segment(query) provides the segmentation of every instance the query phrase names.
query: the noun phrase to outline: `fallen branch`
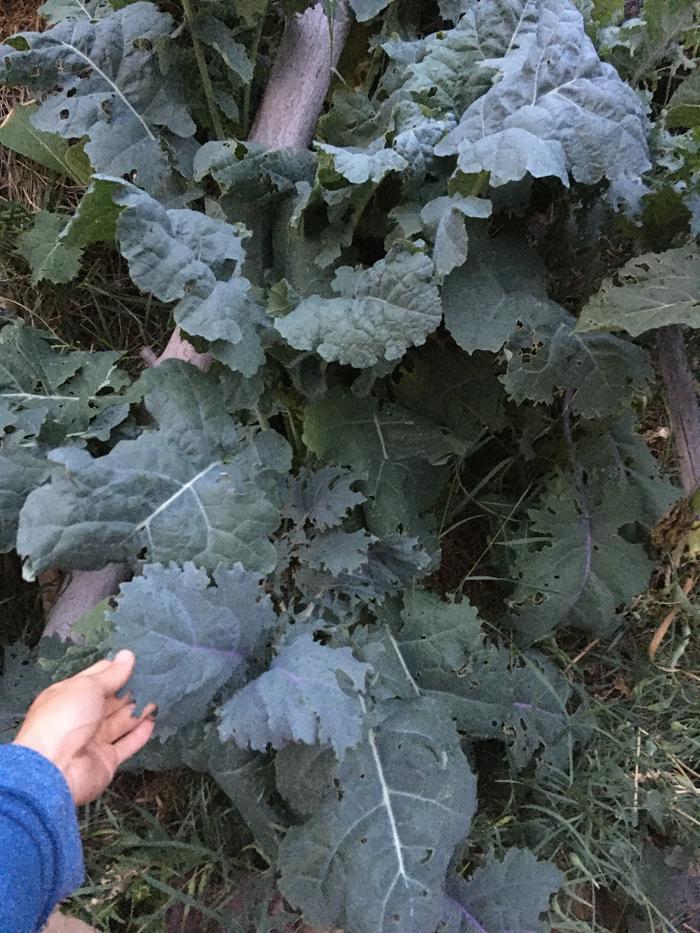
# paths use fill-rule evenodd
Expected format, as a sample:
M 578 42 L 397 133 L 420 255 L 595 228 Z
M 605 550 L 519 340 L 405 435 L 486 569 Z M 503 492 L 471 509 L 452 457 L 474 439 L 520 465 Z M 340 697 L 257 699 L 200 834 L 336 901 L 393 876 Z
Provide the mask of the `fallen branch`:
M 275 62 L 249 140 L 276 149 L 284 148 L 305 149 L 310 144 L 329 88 L 332 74 L 348 35 L 351 23 L 346 3 L 342 0 L 337 4 L 332 33 L 322 5 L 318 4 L 301 15 L 288 18 Z M 106 597 L 116 592 L 118 585 L 129 577 L 128 566 L 112 564 L 98 571 L 76 571 L 67 578 L 62 592 L 49 615 L 45 632 L 69 640 L 74 623 L 86 612 Z M 148 347 L 141 354 L 147 365 L 155 365 L 167 359 L 185 360 L 205 372 L 213 362 L 210 354 L 197 352 L 176 326 L 165 349 L 158 358 Z

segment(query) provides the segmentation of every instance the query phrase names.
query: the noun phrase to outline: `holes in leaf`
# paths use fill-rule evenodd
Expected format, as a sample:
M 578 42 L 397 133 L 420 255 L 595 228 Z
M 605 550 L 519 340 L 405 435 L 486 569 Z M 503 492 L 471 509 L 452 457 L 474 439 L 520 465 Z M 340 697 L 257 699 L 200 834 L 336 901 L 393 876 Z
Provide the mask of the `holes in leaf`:
M 363 837 L 360 839 L 360 843 L 362 844 L 366 844 L 368 840 L 367 841 L 367 837 Z
M 398 923 L 400 922 L 400 918 L 401 919 L 399 914 L 393 914 L 392 917 L 393 922 Z
M 420 864 L 425 864 L 430 861 L 435 851 L 431 849 L 427 849 L 424 857 L 420 859 Z
M 69 118 L 70 114 L 69 110 L 64 108 L 59 113 L 59 118 L 62 120 L 66 120 Z
M 73 87 L 67 91 L 66 96 L 67 98 L 71 98 L 75 96 L 77 92 L 77 88 Z
M 153 45 L 151 41 L 147 38 L 143 37 L 136 38 L 133 43 L 133 48 L 137 50 L 141 50 L 149 52 L 153 50 Z

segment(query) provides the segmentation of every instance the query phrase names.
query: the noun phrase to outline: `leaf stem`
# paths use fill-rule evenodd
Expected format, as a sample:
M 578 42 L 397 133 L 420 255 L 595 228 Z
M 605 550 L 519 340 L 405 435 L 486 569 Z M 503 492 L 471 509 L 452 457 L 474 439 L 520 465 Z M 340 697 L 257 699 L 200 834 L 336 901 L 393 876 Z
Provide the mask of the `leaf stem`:
M 257 26 L 250 55 L 253 66 L 253 76 L 250 81 L 246 84 L 244 92 L 243 112 L 242 119 L 242 134 L 243 138 L 247 137 L 250 131 L 250 110 L 252 89 L 259 47 L 261 41 L 264 24 L 267 14 L 268 3 L 261 15 Z
M 213 94 L 213 89 L 201 43 L 194 30 L 194 23 L 195 15 L 192 0 L 182 0 L 183 11 L 192 41 L 192 45 L 204 92 L 213 126 L 217 139 L 222 140 L 225 136 L 221 119 Z

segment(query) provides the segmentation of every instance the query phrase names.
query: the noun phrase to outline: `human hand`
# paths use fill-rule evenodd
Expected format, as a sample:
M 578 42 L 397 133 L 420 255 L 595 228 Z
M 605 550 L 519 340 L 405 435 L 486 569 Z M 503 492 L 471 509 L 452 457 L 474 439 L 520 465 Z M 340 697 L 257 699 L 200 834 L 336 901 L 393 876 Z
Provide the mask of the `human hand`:
M 76 675 L 47 688 L 33 702 L 13 743 L 33 749 L 54 763 L 64 775 L 76 804 L 84 804 L 98 797 L 111 782 L 118 766 L 141 749 L 151 737 L 154 727 L 155 704 L 149 704 L 138 718 L 134 716 L 135 705 L 129 695 L 119 698 L 115 694 L 128 683 L 135 664 L 135 657 L 131 651 L 120 651 L 113 661 L 102 660 Z

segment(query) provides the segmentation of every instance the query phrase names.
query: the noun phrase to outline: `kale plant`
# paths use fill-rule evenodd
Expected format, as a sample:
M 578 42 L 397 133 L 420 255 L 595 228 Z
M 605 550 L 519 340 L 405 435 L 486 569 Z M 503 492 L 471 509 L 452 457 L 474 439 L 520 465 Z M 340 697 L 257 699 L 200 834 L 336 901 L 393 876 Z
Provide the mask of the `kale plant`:
M 563 873 L 525 849 L 470 854 L 470 829 L 478 807 L 475 748 L 484 740 L 500 742 L 511 770 L 573 769 L 577 751 L 591 739 L 585 699 L 535 644 L 571 628 L 605 639 L 619 629 L 627 603 L 646 588 L 653 564 L 646 534 L 681 492 L 661 474 L 640 433 L 639 416 L 654 373 L 645 332 L 670 325 L 700 327 L 697 74 L 676 68 L 677 87 L 662 117 L 631 63 L 636 21 L 601 23 L 588 4 L 562 0 L 441 0 L 436 4 L 356 0 L 323 4 L 332 43 L 341 46 L 354 15 L 357 41 L 369 42 L 362 75 L 343 59 L 310 146 L 272 145 L 254 119 L 283 30 L 279 12 L 258 1 L 183 0 L 181 23 L 169 3 L 47 0 L 47 30 L 16 35 L 0 47 L 0 81 L 29 88 L 36 101 L 17 107 L 0 132 L 0 142 L 72 177 L 84 192 L 75 213 L 42 211 L 17 243 L 38 281 L 71 282 L 95 244 L 120 252 L 137 289 L 171 307 L 180 355 L 131 378 L 115 353 L 66 350 L 54 336 L 7 317 L 0 326 L 0 545 L 21 555 L 27 580 L 53 569 L 76 575 L 120 563 L 131 578 L 101 609 L 87 645 L 42 639 L 29 666 L 22 646 L 6 657 L 4 696 L 24 678 L 66 675 L 93 653 L 128 646 L 136 651 L 135 696 L 160 705 L 159 742 L 141 758 L 147 768 L 182 763 L 211 773 L 230 796 L 278 878 L 279 893 L 308 923 L 358 933 L 495 933 L 540 929 Z M 589 238 L 617 225 L 631 235 L 635 252 L 566 303 L 553 285 L 551 255 L 534 233 L 536 218 L 551 205 L 571 212 L 594 200 L 598 210 Z M 644 215 L 674 198 L 676 230 L 663 252 L 649 254 Z M 465 552 L 460 582 L 443 574 L 445 546 L 457 529 Z M 469 529 L 472 509 L 483 511 L 486 538 Z M 490 596 L 482 605 L 469 583 L 486 579 Z M 298 17 L 309 4 L 284 0 L 286 16 Z M 482 866 L 464 879 L 472 855 Z

